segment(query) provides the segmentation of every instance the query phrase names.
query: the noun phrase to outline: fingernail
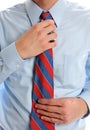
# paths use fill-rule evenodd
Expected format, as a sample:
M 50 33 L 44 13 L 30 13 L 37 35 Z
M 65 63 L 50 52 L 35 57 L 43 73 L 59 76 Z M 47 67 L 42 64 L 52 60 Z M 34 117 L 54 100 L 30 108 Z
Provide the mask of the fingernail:
M 41 118 L 42 119 L 44 119 L 42 115 Z
M 39 113 L 39 110 L 37 110 L 37 113 Z
M 37 101 L 40 102 L 40 100 Z

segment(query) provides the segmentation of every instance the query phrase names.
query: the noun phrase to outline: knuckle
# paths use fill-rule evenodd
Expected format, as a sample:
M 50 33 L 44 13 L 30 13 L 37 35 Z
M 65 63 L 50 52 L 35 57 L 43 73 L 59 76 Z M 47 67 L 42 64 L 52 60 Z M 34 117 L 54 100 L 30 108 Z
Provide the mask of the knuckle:
M 38 36 L 41 37 L 43 36 L 43 31 L 41 30 L 38 31 Z
M 56 28 L 55 23 L 53 27 L 55 31 Z
M 54 117 L 54 115 L 55 114 L 51 113 L 51 117 Z
M 57 37 L 57 33 L 55 32 L 53 33 L 55 37 Z
M 48 106 L 45 106 L 45 110 L 49 110 Z
M 52 104 L 52 100 L 48 100 L 47 102 L 48 104 Z
M 55 35 L 57 38 L 58 35 L 55 31 Z
M 50 118 L 50 122 L 54 122 L 54 119 L 52 118 Z
M 47 109 L 50 113 L 51 110 L 51 107 L 47 107 Z
M 57 113 L 57 118 L 60 119 L 60 115 L 58 114 Z

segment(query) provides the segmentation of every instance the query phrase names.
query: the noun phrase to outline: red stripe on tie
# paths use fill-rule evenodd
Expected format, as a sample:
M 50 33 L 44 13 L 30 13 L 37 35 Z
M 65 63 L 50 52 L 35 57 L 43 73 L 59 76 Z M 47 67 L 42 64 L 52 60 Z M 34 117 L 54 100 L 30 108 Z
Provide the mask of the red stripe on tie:
M 49 12 L 46 12 L 41 15 L 41 19 L 46 19 L 46 18 L 49 14 Z
M 34 91 L 38 98 L 43 98 L 43 96 L 39 88 L 35 82 L 34 83 Z
M 50 55 L 52 58 L 53 60 L 53 56 L 52 49 L 50 49 L 47 51 L 51 54 Z
M 40 58 L 43 64 L 50 75 L 53 80 L 53 69 L 49 62 L 47 58 L 44 54 L 43 52 L 40 56 Z
M 34 117 L 31 117 L 30 126 L 31 126 L 33 130 L 40 130 L 39 126 L 38 125 L 34 119 L 32 118 Z
M 46 99 L 49 95 L 52 99 L 54 95 L 54 88 L 53 77 L 53 73 L 54 73 L 52 68 L 53 66 L 53 54 L 52 49 L 50 49 L 46 51 L 50 54 L 46 56 L 44 53 L 43 56 L 39 57 L 39 56 L 40 55 L 36 56 L 35 67 L 34 84 L 33 83 L 34 87 L 33 85 L 32 96 L 32 108 L 30 124 L 30 128 L 31 130 L 31 126 L 33 130 L 41 130 L 45 129 L 44 127 L 46 126 L 46 129 L 51 130 L 55 130 L 55 128 L 54 124 L 51 123 L 43 120 L 41 119 L 41 115 L 37 113 L 37 109 L 35 108 L 35 104 L 40 97 L 41 99 L 43 95 L 44 95 Z M 48 12 L 44 12 L 44 10 L 40 16 L 40 20 L 42 20 L 53 19 L 50 13 Z M 45 71 L 47 71 L 47 76 L 51 76 L 52 80 L 49 78 L 47 78 L 45 74 L 46 74 Z M 49 62 L 48 58 L 52 58 Z M 40 63 L 40 59 L 42 63 L 41 65 Z M 35 79 L 38 77 L 38 80 Z M 41 84 L 40 86 L 37 84 Z M 43 67 L 44 65 L 44 69 Z M 47 94 L 46 92 L 47 90 Z
M 55 130 L 55 127 L 52 123 L 44 121 L 45 126 L 47 126 L 48 130 Z
M 50 84 L 41 71 L 38 65 L 36 63 L 36 72 L 40 81 L 40 82 L 42 85 L 50 95 L 52 98 L 53 96 L 53 90 L 51 85 Z

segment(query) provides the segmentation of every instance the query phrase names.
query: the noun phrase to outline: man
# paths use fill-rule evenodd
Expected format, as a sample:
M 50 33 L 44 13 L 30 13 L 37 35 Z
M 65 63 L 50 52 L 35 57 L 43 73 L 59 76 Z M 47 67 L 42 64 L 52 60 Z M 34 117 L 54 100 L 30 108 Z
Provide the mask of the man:
M 81 8 L 74 6 L 74 5 L 63 0 L 29 0 L 24 3 L 16 6 L 0 13 L 0 66 L 0 83 L 3 83 L 4 86 L 0 95 L 0 130 L 29 130 L 31 109 L 32 103 L 33 81 L 35 57 L 47 50 L 52 48 L 54 57 L 53 59 L 54 67 L 54 98 L 47 99 L 45 98 L 40 98 L 33 108 L 40 114 L 40 118 L 46 122 L 55 123 L 55 130 L 85 130 L 85 117 L 89 114 L 90 104 L 90 100 L 89 70 L 89 57 L 88 57 L 90 50 L 90 39 L 89 35 L 90 31 L 90 16 L 89 11 L 84 10 Z M 49 11 L 53 18 L 53 20 L 39 20 L 40 16 L 43 10 L 45 11 Z M 53 40 L 53 42 L 49 41 Z M 43 130 L 45 129 L 41 128 Z

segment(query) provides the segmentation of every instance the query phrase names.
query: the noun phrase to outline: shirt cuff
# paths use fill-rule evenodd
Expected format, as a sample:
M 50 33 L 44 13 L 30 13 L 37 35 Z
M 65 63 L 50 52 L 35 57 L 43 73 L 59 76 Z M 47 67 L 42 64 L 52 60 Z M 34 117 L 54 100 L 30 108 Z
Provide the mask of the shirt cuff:
M 22 59 L 18 53 L 16 49 L 16 46 L 14 41 L 13 43 L 8 46 L 2 50 L 0 54 L 3 60 L 3 61 L 6 65 L 6 67 L 7 65 L 9 69 L 13 71 L 14 70 L 15 70 L 20 67 L 20 66 L 25 60 Z

